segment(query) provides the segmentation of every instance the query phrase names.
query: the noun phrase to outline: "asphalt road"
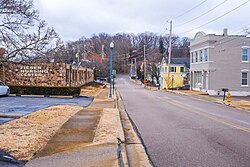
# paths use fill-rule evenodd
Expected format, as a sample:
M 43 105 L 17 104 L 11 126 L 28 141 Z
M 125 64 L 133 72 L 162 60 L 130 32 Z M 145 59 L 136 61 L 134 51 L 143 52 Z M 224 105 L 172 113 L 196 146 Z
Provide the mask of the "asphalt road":
M 187 167 L 197 166 L 202 167 L 220 166 L 227 167 L 250 167 L 250 113 L 242 110 L 233 109 L 229 107 L 188 96 L 164 92 L 166 91 L 152 91 L 144 89 L 143 86 L 137 85 L 131 82 L 127 76 L 118 76 L 116 79 L 116 86 L 122 97 L 127 112 L 135 124 L 144 143 L 148 154 L 154 166 L 161 167 L 169 166 L 172 167 L 178 166 Z
M 86 107 L 91 104 L 91 103 L 93 99 L 91 98 L 84 97 L 64 98 L 59 98 L 39 97 L 0 97 L 0 115 L 2 114 L 6 114 L 25 115 L 41 109 L 56 105 L 75 105 L 79 106 Z M 4 118 L 0 117 L 0 124 L 7 122 L 14 119 L 15 118 Z

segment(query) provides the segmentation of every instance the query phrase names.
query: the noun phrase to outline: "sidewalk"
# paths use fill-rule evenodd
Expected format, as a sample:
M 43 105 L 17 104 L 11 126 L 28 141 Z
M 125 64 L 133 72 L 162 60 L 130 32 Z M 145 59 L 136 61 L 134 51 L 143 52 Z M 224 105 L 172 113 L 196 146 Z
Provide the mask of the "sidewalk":
M 223 98 L 222 96 L 211 96 L 207 94 L 209 93 L 204 92 L 188 90 L 160 90 L 162 91 L 166 91 L 171 93 L 175 93 L 183 95 L 190 96 L 206 100 L 221 104 L 236 108 L 241 109 L 242 109 L 247 112 L 250 112 L 250 98 L 247 98 L 243 100 L 241 100 L 238 98 L 231 97 L 231 101 L 230 103 L 226 102 L 226 99 L 223 103 L 222 97 Z M 140 81 L 131 79 L 131 81 L 135 83 L 136 84 L 145 86 Z M 157 87 L 147 87 L 147 89 L 154 91 L 158 91 Z
M 250 102 L 248 97 L 231 97 L 231 103 L 227 102 L 227 100 L 223 101 L 223 97 L 221 96 L 212 96 L 207 94 L 209 93 L 196 91 L 186 90 L 166 90 L 169 92 L 180 94 L 188 96 L 190 96 L 206 100 L 221 104 L 236 108 L 241 109 L 242 109 L 247 112 L 250 112 Z
M 45 148 L 38 153 L 35 157 L 26 164 L 27 167 L 45 167 L 56 167 L 54 166 L 66 167 L 71 166 L 76 167 L 89 166 L 87 167 L 102 166 L 118 166 L 117 149 L 117 137 L 124 141 L 124 136 L 120 118 L 118 109 L 116 107 L 116 95 L 112 98 L 108 98 L 108 89 L 105 89 L 97 95 L 92 104 L 88 107 L 79 111 L 66 122 L 57 132 L 48 143 Z M 126 156 L 124 156 L 124 160 L 126 164 Z
M 101 166 L 99 167 L 114 166 L 151 166 L 143 146 L 134 130 L 124 108 L 123 102 L 117 91 L 112 98 L 108 98 L 109 90 L 105 85 L 89 85 L 82 89 L 81 95 L 95 98 L 87 108 L 71 105 L 57 105 L 42 109 L 1 125 L 0 126 L 1 133 L 0 134 L 0 148 L 17 159 L 26 162 L 25 166 L 32 167 L 53 167 L 57 166 L 64 167 L 80 167 L 85 166 L 90 167 Z M 121 146 L 118 150 L 118 142 L 117 138 L 120 138 L 122 142 Z M 119 160 L 117 153 L 120 148 L 121 154 Z

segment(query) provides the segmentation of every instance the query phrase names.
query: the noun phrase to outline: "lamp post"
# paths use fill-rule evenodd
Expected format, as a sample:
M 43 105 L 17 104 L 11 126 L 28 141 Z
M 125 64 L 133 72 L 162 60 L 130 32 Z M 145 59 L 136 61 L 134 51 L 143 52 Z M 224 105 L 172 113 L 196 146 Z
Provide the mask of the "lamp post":
M 109 97 L 112 98 L 112 54 L 114 46 L 114 44 L 112 41 L 110 44 L 110 92 Z
M 160 90 L 160 63 L 158 63 L 158 90 Z

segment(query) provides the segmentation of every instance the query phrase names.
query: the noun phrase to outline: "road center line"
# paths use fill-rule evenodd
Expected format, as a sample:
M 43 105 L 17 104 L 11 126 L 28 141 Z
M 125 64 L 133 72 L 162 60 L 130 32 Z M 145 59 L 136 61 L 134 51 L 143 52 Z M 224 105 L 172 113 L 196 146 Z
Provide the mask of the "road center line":
M 199 111 L 199 110 L 186 107 L 179 104 L 175 102 L 171 101 L 167 101 L 167 100 L 160 97 L 156 95 L 152 94 L 151 94 L 147 92 L 150 95 L 155 97 L 164 102 L 166 102 L 171 103 L 171 104 L 181 108 L 197 114 L 205 117 L 215 121 L 222 124 L 226 125 L 226 126 L 241 130 L 246 132 L 250 132 L 250 128 L 245 127 L 228 121 L 217 117 L 213 115 Z

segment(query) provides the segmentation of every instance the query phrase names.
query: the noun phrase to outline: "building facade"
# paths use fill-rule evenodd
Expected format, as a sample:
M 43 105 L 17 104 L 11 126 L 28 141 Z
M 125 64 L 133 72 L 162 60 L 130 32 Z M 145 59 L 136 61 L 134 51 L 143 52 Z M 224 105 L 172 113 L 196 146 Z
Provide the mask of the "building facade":
M 191 84 L 191 89 L 201 91 L 205 91 L 212 95 L 217 95 L 222 94 L 222 88 L 228 88 L 232 95 L 250 95 L 249 75 L 250 65 L 249 58 L 249 54 L 250 38 L 242 35 L 228 35 L 228 30 L 224 28 L 223 35 L 207 34 L 203 32 L 198 32 L 195 36 L 190 43 L 190 62 Z
M 185 78 L 184 73 L 185 75 L 188 71 L 188 68 L 186 64 L 185 63 L 185 58 L 172 58 L 170 65 L 170 69 L 169 82 L 168 79 L 168 64 L 165 60 L 165 58 L 163 58 L 160 67 L 160 83 L 161 89 L 166 89 L 171 88 L 169 89 L 174 89 L 183 85 L 184 83 L 185 85 Z
M 21 63 L 15 63 L 5 62 L 0 64 L 0 80 L 4 82 L 5 84 L 10 85 L 19 85 L 42 86 L 80 86 L 85 84 L 94 80 L 94 74 L 92 69 L 85 68 L 63 63 L 25 63 L 27 64 Z

